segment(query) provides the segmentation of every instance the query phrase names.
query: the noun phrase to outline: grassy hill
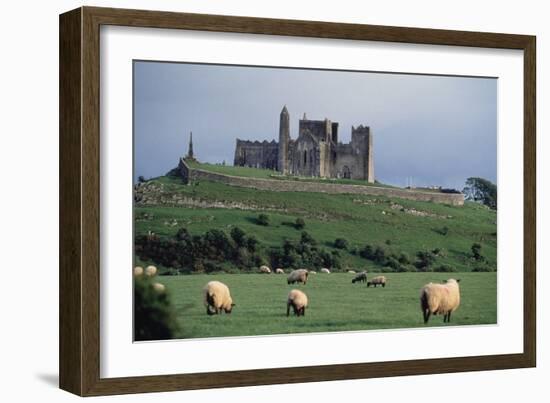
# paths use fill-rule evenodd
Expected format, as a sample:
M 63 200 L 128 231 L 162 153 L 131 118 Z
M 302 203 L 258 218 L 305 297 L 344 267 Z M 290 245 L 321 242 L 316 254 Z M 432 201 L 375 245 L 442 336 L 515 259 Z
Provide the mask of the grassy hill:
M 202 235 L 212 229 L 219 229 L 229 234 L 232 228 L 237 227 L 258 240 L 259 248 L 258 252 L 269 264 L 269 251 L 275 248 L 281 248 L 286 239 L 297 243 L 303 231 L 307 231 L 316 242 L 318 247 L 330 252 L 337 252 L 343 269 L 367 269 L 371 271 L 390 270 L 385 266 L 360 256 L 365 245 L 380 246 L 388 254 L 409 256 L 410 263 L 405 264 L 409 270 L 415 270 L 413 265 L 418 251 L 436 251 L 430 270 L 446 264 L 458 271 L 468 271 L 481 266 L 487 269 L 496 269 L 496 212 L 476 203 L 466 203 L 463 207 L 363 195 L 332 195 L 320 193 L 290 192 L 282 193 L 235 187 L 213 182 L 204 181 L 184 186 L 180 178 L 167 176 L 150 180 L 144 185 L 154 197 L 156 192 L 166 200 L 186 198 L 183 203 L 171 206 L 167 203 L 160 205 L 137 204 L 135 210 L 135 236 L 145 235 L 152 231 L 161 238 L 169 239 L 174 237 L 180 228 L 186 228 L 191 235 Z M 272 171 L 247 168 L 210 165 L 228 174 L 247 173 L 254 176 L 272 174 Z M 480 243 L 483 262 L 473 259 L 471 248 L 474 243 Z M 348 244 L 347 249 L 337 249 L 334 245 L 335 238 L 344 238 Z M 258 225 L 257 219 L 259 214 L 266 214 L 269 218 L 269 226 Z M 297 230 L 293 225 L 298 217 L 305 221 L 305 228 Z M 222 267 L 236 266 L 229 261 L 219 262 Z
M 386 187 L 393 188 L 392 186 L 378 182 L 370 183 L 364 180 L 328 178 L 303 177 L 299 176 L 282 175 L 278 172 L 273 170 L 238 166 L 231 166 L 218 164 L 202 163 L 187 160 L 187 164 L 192 168 L 228 175 L 244 177 L 251 177 L 265 179 L 288 180 L 306 182 L 310 182 L 340 184 L 346 184 L 366 186 Z M 423 189 L 423 191 L 435 191 L 433 190 Z

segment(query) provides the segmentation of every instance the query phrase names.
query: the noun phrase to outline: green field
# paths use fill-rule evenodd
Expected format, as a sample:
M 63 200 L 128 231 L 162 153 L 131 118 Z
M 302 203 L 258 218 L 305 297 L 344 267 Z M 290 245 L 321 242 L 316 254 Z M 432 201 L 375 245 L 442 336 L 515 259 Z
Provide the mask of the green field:
M 135 235 L 143 235 L 151 231 L 161 237 L 173 237 L 180 228 L 185 228 L 193 235 L 201 235 L 212 229 L 219 229 L 228 233 L 236 226 L 257 238 L 261 247 L 260 253 L 269 265 L 268 248 L 280 248 L 284 240 L 299 241 L 302 230 L 296 230 L 293 224 L 298 217 L 303 218 L 306 224 L 304 229 L 313 237 L 319 246 L 330 252 L 338 251 L 343 270 L 348 269 L 378 271 L 387 269 L 362 257 L 356 252 L 366 245 L 381 245 L 390 253 L 398 255 L 405 252 L 411 260 L 410 269 L 418 251 L 439 249 L 433 268 L 444 264 L 452 266 L 455 271 L 471 271 L 480 263 L 472 259 L 472 243 L 480 243 L 485 266 L 496 271 L 496 212 L 476 203 L 468 202 L 462 207 L 431 203 L 362 195 L 312 193 L 300 192 L 274 192 L 235 187 L 208 181 L 202 181 L 186 186 L 178 177 L 160 177 L 147 182 L 163 186 L 163 193 L 167 199 L 184 196 L 191 200 L 203 203 L 205 207 L 175 206 L 161 205 L 151 206 L 137 205 L 135 209 Z M 344 250 L 337 250 L 334 246 L 335 238 L 345 238 L 349 247 Z M 269 226 L 258 225 L 256 219 L 260 213 L 269 215 Z M 145 264 L 154 262 L 136 260 Z
M 495 324 L 497 320 L 496 273 L 387 273 L 388 285 L 384 288 L 367 288 L 365 284 L 351 284 L 352 274 L 344 273 L 310 275 L 307 285 L 287 285 L 286 275 L 236 274 L 161 276 L 156 280 L 165 284 L 174 304 L 182 331 L 174 338 L 193 338 L 340 331 L 424 327 L 419 306 L 419 289 L 428 282 L 438 282 L 452 277 L 460 279 L 462 304 L 452 317 L 451 323 L 444 325 L 442 316 L 431 317 L 428 326 Z M 202 288 L 210 280 L 219 280 L 228 285 L 236 305 L 232 314 L 207 316 L 202 301 Z M 299 288 L 309 296 L 309 306 L 304 317 L 286 317 L 286 297 L 291 288 Z

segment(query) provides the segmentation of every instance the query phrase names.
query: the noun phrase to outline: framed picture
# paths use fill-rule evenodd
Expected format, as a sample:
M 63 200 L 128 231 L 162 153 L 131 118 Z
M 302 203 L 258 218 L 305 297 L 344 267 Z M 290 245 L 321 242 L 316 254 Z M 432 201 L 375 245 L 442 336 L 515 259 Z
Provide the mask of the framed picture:
M 535 36 L 83 7 L 60 15 L 60 388 L 83 396 L 533 367 L 536 363 L 535 226 Z

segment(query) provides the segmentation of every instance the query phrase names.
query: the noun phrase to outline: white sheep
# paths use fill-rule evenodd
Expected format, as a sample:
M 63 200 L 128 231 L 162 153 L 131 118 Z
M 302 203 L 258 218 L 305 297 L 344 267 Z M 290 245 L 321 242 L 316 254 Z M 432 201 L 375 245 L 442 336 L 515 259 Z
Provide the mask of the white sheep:
M 143 275 L 144 271 L 143 267 L 139 266 L 135 266 L 137 267 L 134 267 L 133 272 L 134 277 L 139 277 Z
M 302 283 L 305 285 L 307 281 L 309 272 L 305 269 L 299 269 L 293 271 L 288 275 L 287 280 L 287 284 Z
M 153 283 L 153 289 L 157 292 L 161 294 L 164 293 L 166 288 L 165 285 L 157 282 L 155 283 Z
M 367 287 L 370 287 L 372 284 L 375 288 L 379 285 L 381 285 L 383 287 L 385 287 L 386 283 L 387 280 L 385 276 L 377 276 L 368 281 L 367 283 Z
M 206 311 L 208 315 L 220 314 L 223 311 L 229 315 L 235 305 L 231 297 L 229 289 L 224 283 L 217 281 L 209 281 L 203 289 L 204 303 L 206 307 Z
M 275 271 L 276 274 L 283 274 L 285 273 L 283 269 L 281 268 L 277 268 Z
M 263 265 L 259 268 L 260 273 L 269 274 L 271 273 L 271 269 L 267 266 Z
M 309 270 L 308 273 L 311 274 L 317 274 L 317 272 L 313 270 Z
M 348 270 L 347 273 L 352 274 L 356 274 L 356 271 L 352 270 Z
M 361 282 L 366 282 L 367 280 L 367 274 L 364 270 L 364 272 L 357 273 L 352 280 L 352 283 Z
M 440 314 L 444 315 L 444 323 L 450 322 L 451 314 L 460 306 L 460 295 L 459 280 L 452 279 L 448 279 L 445 284 L 438 284 L 430 283 L 426 285 L 421 289 L 420 298 L 420 304 L 425 325 L 427 323 L 431 314 L 435 315 Z
M 319 271 L 322 273 L 326 274 L 330 274 L 330 270 L 326 268 L 323 268 Z
M 145 275 L 148 277 L 152 277 L 156 275 L 157 273 L 157 269 L 155 266 L 151 265 L 145 268 Z
M 305 293 L 296 289 L 294 289 L 289 292 L 287 300 L 287 318 L 290 314 L 290 307 L 292 306 L 295 316 L 305 316 L 305 309 L 308 304 L 308 299 Z

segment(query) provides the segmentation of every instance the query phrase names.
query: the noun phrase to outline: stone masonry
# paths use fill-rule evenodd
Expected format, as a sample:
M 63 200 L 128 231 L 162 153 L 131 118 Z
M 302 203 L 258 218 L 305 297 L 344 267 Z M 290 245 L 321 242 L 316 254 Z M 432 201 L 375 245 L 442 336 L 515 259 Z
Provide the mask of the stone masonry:
M 279 141 L 250 141 L 237 139 L 234 160 L 234 165 L 276 170 L 286 175 L 328 178 L 344 178 L 364 180 L 374 184 L 373 136 L 370 127 L 361 125 L 351 128 L 352 139 L 350 143 L 341 143 L 338 139 L 338 123 L 327 119 L 321 120 L 308 120 L 305 114 L 299 121 L 298 138 L 292 139 L 290 135 L 290 115 L 285 105 L 280 113 L 279 136 Z
M 405 189 L 346 184 L 335 184 L 288 180 L 254 178 L 250 177 L 241 177 L 215 173 L 200 169 L 190 168 L 181 157 L 178 168 L 179 172 L 185 183 L 190 183 L 199 180 L 206 180 L 218 182 L 233 186 L 280 192 L 304 192 L 338 194 L 357 194 L 390 197 L 410 200 L 432 202 L 460 206 L 464 205 L 464 195 L 460 193 L 443 193 L 411 190 Z

